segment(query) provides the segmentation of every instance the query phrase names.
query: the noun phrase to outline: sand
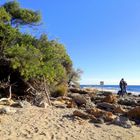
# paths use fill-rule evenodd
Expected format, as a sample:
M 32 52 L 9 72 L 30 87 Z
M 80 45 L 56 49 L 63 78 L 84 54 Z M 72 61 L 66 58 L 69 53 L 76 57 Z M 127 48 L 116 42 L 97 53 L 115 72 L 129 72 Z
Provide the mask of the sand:
M 134 126 L 132 128 L 128 129 L 123 128 L 115 125 L 99 124 L 95 124 L 91 122 L 88 122 L 88 120 L 82 120 L 79 118 L 74 118 L 71 116 L 72 112 L 76 109 L 61 108 L 57 108 L 53 106 L 46 109 L 40 108 L 34 106 L 29 108 L 21 109 L 17 109 L 17 113 L 7 114 L 0 114 L 0 140 L 28 140 L 26 139 L 33 140 L 139 140 L 140 138 L 140 127 Z

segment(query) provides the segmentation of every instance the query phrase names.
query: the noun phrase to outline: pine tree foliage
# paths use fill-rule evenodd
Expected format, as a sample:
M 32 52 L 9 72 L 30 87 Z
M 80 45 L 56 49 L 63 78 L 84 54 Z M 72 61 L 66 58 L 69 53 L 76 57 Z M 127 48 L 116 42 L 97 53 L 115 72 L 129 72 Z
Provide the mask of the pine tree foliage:
M 39 38 L 37 38 L 32 35 L 26 33 L 22 33 L 17 27 L 17 26 L 22 25 L 30 25 L 28 24 L 36 25 L 41 21 L 41 17 L 40 13 L 32 11 L 27 9 L 21 8 L 19 3 L 15 1 L 6 2 L 6 3 L 0 7 L 0 67 L 3 68 L 6 66 L 3 62 L 9 62 L 7 63 L 9 70 L 10 68 L 10 75 L 11 75 L 16 72 L 20 75 L 20 78 L 26 81 L 29 81 L 33 79 L 40 80 L 41 80 L 45 77 L 46 80 L 48 85 L 60 85 L 64 83 L 66 83 L 64 85 L 70 81 L 70 75 L 73 71 L 71 58 L 68 55 L 64 45 L 55 40 L 49 40 L 46 34 L 42 34 Z M 4 73 L 4 69 L 2 69 L 1 68 L 2 73 Z M 10 76 L 8 72 L 7 77 Z M 0 79 L 0 81 L 2 80 L 4 79 Z

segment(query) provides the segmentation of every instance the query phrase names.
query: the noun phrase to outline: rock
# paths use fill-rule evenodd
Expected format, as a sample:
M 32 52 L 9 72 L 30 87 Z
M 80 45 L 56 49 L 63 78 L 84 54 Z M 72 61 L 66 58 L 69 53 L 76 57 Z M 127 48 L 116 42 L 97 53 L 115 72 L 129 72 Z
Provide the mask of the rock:
M 77 88 L 70 88 L 70 90 L 69 88 L 70 92 L 75 93 L 84 94 L 88 94 L 88 91 L 87 91 L 83 89 Z
M 97 103 L 97 107 L 101 109 L 103 109 L 107 111 L 111 111 L 110 112 L 123 114 L 126 113 L 126 110 L 122 108 L 122 106 L 116 104 L 112 104 L 103 102 L 104 103 Z
M 54 101 L 53 100 L 52 105 L 54 105 L 55 107 L 62 108 L 66 108 L 66 104 L 60 101 L 56 101 L 58 100 Z
M 97 120 L 97 119 L 94 115 L 88 114 L 87 113 L 80 110 L 79 112 L 79 110 L 75 110 L 73 113 L 74 116 L 77 116 L 83 119 L 91 119 L 89 120 L 93 122 Z
M 127 111 L 120 106 L 119 106 L 115 108 L 114 108 L 113 112 L 116 113 L 118 113 L 123 114 L 127 112 Z
M 88 88 L 83 89 L 77 88 L 70 88 L 70 90 L 69 88 L 70 92 L 74 93 L 85 94 L 90 94 L 88 93 L 92 94 L 90 93 L 95 94 L 97 93 L 97 90 L 96 89 Z
M 140 106 L 138 106 L 134 108 L 129 111 L 128 112 L 127 114 L 129 118 L 140 119 Z
M 80 93 L 73 93 L 75 94 L 71 94 L 71 97 L 75 103 L 79 106 L 84 105 L 86 105 L 87 101 L 87 100 L 84 96 L 79 94 Z
M 117 117 L 111 113 L 113 112 L 111 112 L 104 111 L 102 110 L 97 108 L 93 108 L 88 110 L 87 111 L 87 112 L 93 115 L 97 118 L 104 118 L 105 121 L 111 121 Z
M 96 108 L 91 108 L 93 109 L 88 109 L 87 111 L 88 113 L 93 115 L 98 118 L 102 116 L 104 112 L 103 110 Z
M 92 102 L 90 101 L 86 103 L 85 108 L 86 110 L 92 108 L 96 107 L 96 105 Z
M 114 93 L 107 91 L 102 91 L 104 92 L 98 94 L 102 95 L 100 96 L 104 95 L 105 96 L 112 95 Z
M 23 108 L 27 108 L 31 107 L 31 105 L 28 101 L 24 100 L 20 102 L 20 103 L 22 107 Z
M 11 105 L 12 107 L 23 108 L 27 108 L 31 106 L 32 105 L 28 102 L 23 100 L 24 101 L 19 101 L 15 102 L 12 104 Z
M 131 128 L 131 126 L 132 128 L 131 123 L 127 117 L 120 116 L 115 119 L 114 120 L 112 123 L 116 125 L 123 126 L 121 127 L 127 128 Z
M 133 94 L 130 92 L 126 94 L 129 96 L 131 96 Z
M 47 102 L 45 101 L 41 101 L 39 105 L 39 107 L 46 108 L 49 106 Z
M 137 100 L 132 98 L 122 98 L 118 100 L 118 103 L 122 105 L 131 106 L 136 106 L 137 104 Z
M 106 112 L 103 117 L 104 117 L 105 121 L 113 121 L 117 116 L 115 114 L 114 116 L 112 112 Z
M 4 107 L 0 108 L 0 114 L 8 114 L 15 113 L 17 111 L 15 109 L 8 107 Z
M 33 104 L 39 107 L 41 107 L 46 108 L 48 105 L 48 101 L 46 95 L 43 94 L 45 93 L 38 93 L 34 99 Z M 51 99 L 53 100 L 52 97 Z
M 98 118 L 91 121 L 94 123 L 104 124 L 102 123 L 104 123 L 104 119 L 102 118 Z
M 55 100 L 60 102 L 61 102 L 61 103 L 66 105 L 67 108 L 72 108 L 77 107 L 76 103 L 75 102 L 72 98 L 64 96 L 60 97 L 59 97 Z
M 89 115 L 86 113 L 82 111 L 76 110 L 73 112 L 74 117 L 75 116 L 77 116 L 84 119 L 89 119 Z
M 77 106 L 75 102 L 73 101 L 68 101 L 70 102 L 66 102 L 67 107 L 66 105 L 66 107 L 69 108 L 77 108 Z
M 23 108 L 23 106 L 22 102 L 16 102 L 10 105 L 12 107 Z
M 103 102 L 112 103 L 116 103 L 117 101 L 117 99 L 115 95 L 109 94 L 111 95 L 106 96 L 103 100 Z
M 103 102 L 102 103 L 98 103 L 96 104 L 98 108 L 103 109 L 109 111 L 113 111 L 116 107 L 117 109 L 117 105 L 109 103 Z
M 94 102 L 98 101 L 96 102 L 100 101 L 101 102 L 105 97 L 106 96 L 101 96 L 97 95 L 91 99 L 93 102 Z
M 67 102 L 68 101 L 72 101 L 72 98 L 64 96 L 62 96 L 55 99 L 58 101 Z

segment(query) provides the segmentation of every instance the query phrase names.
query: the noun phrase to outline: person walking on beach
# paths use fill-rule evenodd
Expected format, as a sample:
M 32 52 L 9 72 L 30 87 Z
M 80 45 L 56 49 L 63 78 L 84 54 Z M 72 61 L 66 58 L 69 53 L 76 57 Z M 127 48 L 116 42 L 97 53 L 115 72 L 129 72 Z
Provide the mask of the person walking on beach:
M 121 91 L 120 91 L 122 96 L 126 93 L 126 89 L 127 85 L 126 80 L 125 82 L 123 78 L 122 78 L 119 84 Z

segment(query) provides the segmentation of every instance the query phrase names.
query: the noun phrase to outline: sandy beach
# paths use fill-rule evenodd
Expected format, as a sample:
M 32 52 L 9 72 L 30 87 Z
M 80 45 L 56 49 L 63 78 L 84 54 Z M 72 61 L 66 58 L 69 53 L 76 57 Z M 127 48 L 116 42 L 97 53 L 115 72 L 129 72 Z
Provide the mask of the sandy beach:
M 101 124 L 96 125 L 93 123 L 89 123 L 88 120 L 76 119 L 75 120 L 72 116 L 71 118 L 72 112 L 76 109 L 61 108 L 57 108 L 52 106 L 45 109 L 44 109 L 36 107 L 32 107 L 24 109 L 17 109 L 16 107 L 16 113 L 0 115 L 0 139 L 3 140 L 27 140 L 25 139 L 34 140 L 139 140 L 140 132 L 140 127 L 134 126 L 132 128 L 128 129 L 113 125 Z

